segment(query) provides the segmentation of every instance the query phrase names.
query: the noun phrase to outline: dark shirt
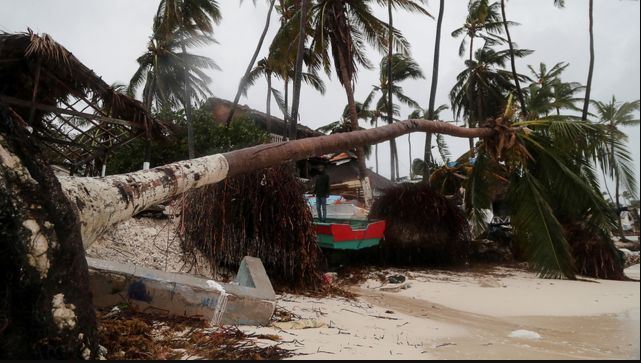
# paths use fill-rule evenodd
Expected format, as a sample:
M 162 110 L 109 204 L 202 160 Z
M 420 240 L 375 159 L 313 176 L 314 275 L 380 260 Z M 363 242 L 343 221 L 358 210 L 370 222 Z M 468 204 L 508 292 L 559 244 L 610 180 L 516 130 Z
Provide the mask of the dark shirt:
M 314 190 L 314 194 L 319 197 L 327 197 L 329 194 L 330 187 L 330 183 L 329 176 L 326 174 L 322 174 L 317 177 L 315 184 Z

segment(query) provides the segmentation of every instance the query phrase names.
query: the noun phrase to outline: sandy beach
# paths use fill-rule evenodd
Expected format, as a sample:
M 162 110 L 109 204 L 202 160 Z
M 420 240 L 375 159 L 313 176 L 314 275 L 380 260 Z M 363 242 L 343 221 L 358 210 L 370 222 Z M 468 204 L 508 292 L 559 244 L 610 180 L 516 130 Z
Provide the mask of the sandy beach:
M 380 282 L 372 279 L 359 286 L 352 286 L 350 290 L 359 295 L 356 301 L 340 299 L 317 299 L 287 295 L 279 297 L 278 307 L 300 316 L 299 323 L 279 324 L 266 328 L 245 327 L 246 331 L 281 335 L 282 346 L 301 354 L 292 359 L 639 359 L 639 310 L 640 284 L 634 281 L 623 282 L 585 279 L 580 281 L 542 280 L 533 273 L 518 269 L 494 268 L 489 273 L 434 271 L 423 272 L 394 270 L 386 271 L 391 274 L 405 273 L 410 287 L 396 292 L 379 291 Z M 321 326 L 302 330 L 294 325 Z M 639 268 L 637 264 L 628 271 L 638 274 Z
M 243 331 L 280 336 L 280 345 L 297 353 L 292 359 L 569 359 L 590 359 L 639 358 L 639 331 L 640 283 L 636 281 L 613 281 L 582 278 L 576 281 L 540 279 L 533 273 L 518 267 L 475 266 L 455 271 L 430 269 L 420 270 L 391 269 L 366 271 L 367 280 L 360 284 L 344 287 L 358 296 L 355 300 L 336 298 L 315 298 L 293 295 L 278 295 L 277 310 L 294 314 L 294 322 L 274 323 L 268 327 L 241 326 Z M 157 220 L 142 218 L 129 220 L 113 229 L 87 251 L 90 256 L 134 263 L 170 272 L 188 272 L 206 276 L 210 273 L 204 264 L 185 264 L 180 258 L 179 240 L 175 235 L 175 220 Z M 403 285 L 383 285 L 379 276 L 403 275 L 407 279 Z M 639 264 L 626 269 L 626 274 L 633 279 L 639 280 Z M 264 340 L 263 344 L 275 344 Z

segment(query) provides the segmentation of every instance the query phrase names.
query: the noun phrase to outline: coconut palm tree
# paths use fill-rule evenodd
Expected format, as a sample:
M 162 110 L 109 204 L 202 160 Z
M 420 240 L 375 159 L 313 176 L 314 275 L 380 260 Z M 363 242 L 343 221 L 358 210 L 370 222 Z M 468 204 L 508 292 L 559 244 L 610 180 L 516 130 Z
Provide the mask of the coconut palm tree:
M 258 62 L 249 74 L 246 80 L 242 92 L 246 95 L 247 90 L 254 85 L 258 78 L 265 77 L 267 81 L 268 91 L 266 105 L 266 112 L 269 120 L 271 115 L 271 96 L 273 95 L 282 111 L 286 113 L 286 105 L 281 93 L 277 89 L 272 87 L 272 78 L 275 77 L 279 79 L 289 78 L 293 76 L 295 71 L 290 68 L 287 74 L 282 74 L 284 69 L 282 65 L 270 55 L 270 58 L 264 58 Z M 323 81 L 312 69 L 311 72 L 303 72 L 300 77 L 306 84 L 310 85 L 316 90 L 323 94 L 325 93 L 325 85 Z M 271 132 L 269 121 L 268 120 L 267 133 Z M 286 130 L 284 137 L 289 133 Z
M 589 113 L 590 97 L 594 67 L 595 58 L 594 43 L 594 36 L 593 27 L 594 23 L 593 18 L 593 0 L 589 0 L 589 26 L 590 48 L 590 57 L 589 66 L 588 77 L 585 89 L 585 96 L 581 119 L 586 121 Z
M 502 43 L 506 40 L 499 35 L 503 32 L 504 23 L 499 14 L 500 8 L 500 4 L 495 2 L 490 5 L 488 0 L 470 0 L 468 7 L 468 13 L 465 23 L 460 27 L 454 30 L 451 34 L 454 37 L 463 36 L 459 48 L 459 56 L 463 56 L 466 50 L 467 44 L 467 40 L 469 37 L 469 61 L 473 61 L 474 47 L 474 42 L 476 38 L 481 38 L 487 46 L 497 45 Z M 509 21 L 508 24 L 514 24 Z
M 598 123 L 606 127 L 610 138 L 613 139 L 612 143 L 608 146 L 606 154 L 603 156 L 602 165 L 607 173 L 615 181 L 615 194 L 614 199 L 618 215 L 621 209 L 619 190 L 620 191 L 621 184 L 633 198 L 636 198 L 638 185 L 635 176 L 634 171 L 626 152 L 617 147 L 614 140 L 619 140 L 624 144 L 627 140 L 627 135 L 619 128 L 624 127 L 639 126 L 640 120 L 635 118 L 634 113 L 640 109 L 640 100 L 629 102 L 617 102 L 614 94 L 609 102 L 593 101 L 592 103 L 597 112 Z M 621 223 L 620 218 L 618 218 L 618 229 L 620 237 L 625 240 Z
M 450 99 L 453 111 L 457 120 L 462 114 L 467 121 L 467 126 L 476 127 L 487 119 L 499 114 L 504 109 L 509 93 L 515 90 L 512 81 L 512 72 L 504 69 L 512 54 L 509 50 L 496 51 L 486 45 L 475 52 L 475 60 L 466 62 L 467 67 L 457 76 L 457 81 L 450 92 Z M 515 49 L 513 53 L 518 57 L 524 57 L 532 52 L 528 50 Z M 472 141 L 470 139 L 470 150 L 475 149 Z M 524 75 L 517 75 L 523 81 L 527 79 Z
M 164 37 L 175 36 L 186 41 L 180 41 L 181 50 L 183 54 L 187 54 L 187 46 L 186 42 L 188 37 L 195 36 L 202 34 L 212 37 L 213 33 L 213 24 L 219 23 L 222 18 L 218 4 L 216 0 L 161 0 L 154 21 L 154 33 L 157 33 Z M 190 159 L 195 158 L 193 127 L 191 113 L 191 83 L 187 80 L 184 84 L 184 94 L 182 101 L 184 106 L 188 132 L 188 155 Z M 185 79 L 189 80 L 189 71 L 187 67 L 183 67 L 183 75 Z
M 394 84 L 393 69 L 393 55 L 394 51 L 392 46 L 393 38 L 393 9 L 397 6 L 403 6 L 409 10 L 419 12 L 425 15 L 431 16 L 422 6 L 424 2 L 423 0 L 414 1 L 410 0 L 398 1 L 400 0 L 378 0 L 379 4 L 387 7 L 388 13 L 388 36 L 387 59 L 387 79 L 388 87 L 392 88 Z M 393 97 L 392 92 L 387 92 L 387 112 L 388 123 L 393 123 L 394 110 Z M 394 163 L 396 163 L 396 177 L 399 177 L 398 155 L 396 149 L 395 140 L 391 157 L 392 163 L 392 170 L 394 170 Z M 395 180 L 394 175 L 391 180 Z
M 440 0 L 436 31 L 436 35 L 434 52 L 432 76 L 429 99 L 427 119 L 434 120 L 436 119 L 434 112 L 435 101 L 437 89 L 439 68 L 441 31 L 445 7 L 445 0 Z M 431 146 L 432 136 L 431 134 L 426 134 L 426 138 L 424 150 L 424 158 L 427 162 L 423 172 L 423 178 L 424 182 L 429 183 L 429 176 L 431 172 L 429 165 L 429 161 L 432 160 Z
M 592 82 L 594 66 L 595 57 L 594 44 L 594 36 L 593 27 L 594 23 L 593 18 L 593 0 L 589 0 L 588 10 L 589 20 L 590 56 L 588 75 L 587 82 L 585 88 L 584 104 L 583 105 L 581 119 L 586 121 L 589 113 L 590 97 Z M 563 8 L 565 5 L 565 0 L 554 0 L 554 4 L 556 7 Z
M 319 0 L 310 8 L 310 19 L 312 30 L 310 34 L 312 38 L 311 49 L 318 56 L 325 71 L 331 73 L 330 53 L 341 84 L 345 90 L 350 108 L 351 127 L 358 130 L 358 119 L 354 95 L 354 80 L 359 65 L 369 69 L 371 65 L 365 53 L 365 42 L 379 50 L 385 52 L 389 42 L 388 37 L 389 30 L 387 25 L 373 14 L 371 7 L 372 0 L 337 1 L 331 0 Z M 407 54 L 409 50 L 409 44 L 396 28 L 392 37 L 392 46 L 400 53 Z M 361 147 L 357 151 L 359 171 L 361 180 L 365 179 L 366 171 L 365 159 Z
M 481 39 L 485 42 L 480 49 L 500 44 L 507 41 L 499 35 L 503 32 L 504 23 L 499 14 L 500 8 L 500 4 L 495 2 L 490 4 L 488 0 L 470 0 L 468 4 L 468 13 L 465 23 L 460 27 L 454 30 L 451 34 L 454 37 L 463 36 L 459 48 L 459 56 L 463 56 L 465 52 L 467 44 L 466 38 L 469 38 L 469 56 L 466 65 L 470 68 L 475 53 L 474 48 L 474 44 L 476 37 Z M 470 150 L 474 149 L 474 140 L 469 139 Z
M 584 87 L 580 84 L 576 82 L 563 82 L 560 78 L 561 73 L 570 65 L 566 63 L 561 62 L 556 64 L 549 71 L 545 63 L 540 63 L 538 70 L 529 65 L 527 65 L 532 74 L 533 81 L 528 88 L 527 98 L 526 102 L 529 108 L 529 112 L 526 118 L 533 119 L 548 115 L 555 110 L 557 116 L 561 116 L 561 110 L 565 109 L 575 111 L 581 111 L 575 104 L 582 100 L 576 96 Z M 564 117 L 572 117 L 567 115 Z
M 182 45 L 189 47 L 204 45 L 211 41 L 210 37 L 201 34 L 193 35 L 187 35 L 181 38 L 175 36 L 158 33 L 154 33 L 148 43 L 147 51 L 137 58 L 138 68 L 130 80 L 127 90 L 127 94 L 134 95 L 143 84 L 143 103 L 148 111 L 158 110 L 164 107 L 172 108 L 184 103 L 184 96 L 185 82 L 190 84 L 190 97 L 205 97 L 211 94 L 207 86 L 212 80 L 204 71 L 204 69 L 219 69 L 215 62 L 209 58 L 181 51 Z M 187 77 L 183 77 L 185 68 L 187 72 Z
M 257 59 L 263 44 L 271 22 L 271 17 L 275 4 L 276 0 L 269 0 L 269 9 L 267 15 L 265 24 L 257 45 L 255 50 L 243 76 L 240 81 L 238 87 L 230 112 L 226 121 L 226 124 L 228 127 L 232 120 L 238 103 L 245 87 L 244 84 L 255 63 Z M 254 4 L 257 2 L 254 0 Z
M 376 117 L 385 115 L 388 123 L 394 123 L 394 115 L 399 115 L 399 109 L 392 104 L 392 113 L 390 116 L 390 99 L 395 97 L 401 103 L 414 108 L 419 108 L 418 103 L 404 93 L 402 87 L 390 83 L 389 74 L 393 75 L 391 79 L 399 83 L 409 79 L 422 79 L 424 76 L 419 66 L 411 57 L 401 54 L 393 54 L 391 62 L 392 68 L 388 69 L 390 62 L 386 56 L 381 60 L 379 70 L 379 84 L 373 86 L 372 90 L 364 102 L 364 106 L 367 110 L 371 108 L 377 112 Z M 398 154 L 395 141 L 393 138 L 390 142 L 390 148 L 391 180 L 395 180 L 400 176 L 399 171 Z
M 290 130 L 289 134 L 291 139 L 296 139 L 299 110 L 300 96 L 302 76 L 302 70 L 306 39 L 307 21 L 307 17 L 309 2 L 309 0 L 301 0 L 299 8 L 299 30 L 294 75 L 292 108 Z

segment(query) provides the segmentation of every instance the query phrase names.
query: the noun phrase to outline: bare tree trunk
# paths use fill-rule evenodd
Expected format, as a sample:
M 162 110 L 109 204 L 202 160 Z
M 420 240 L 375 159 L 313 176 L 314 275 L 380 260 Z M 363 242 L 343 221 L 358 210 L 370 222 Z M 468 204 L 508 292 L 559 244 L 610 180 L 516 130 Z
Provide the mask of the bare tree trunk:
M 235 98 L 230 112 L 226 121 L 226 125 L 229 126 L 232 120 L 246 81 L 246 80 L 250 73 L 259 54 L 270 25 L 271 15 L 275 4 L 275 0 L 271 0 L 270 7 L 267 16 L 266 22 L 262 33 L 257 46 L 255 50 L 251 60 L 239 84 Z
M 444 0 L 440 0 L 439 11 L 437 22 L 436 36 L 435 43 L 433 63 L 433 69 L 427 119 L 434 119 L 435 100 L 438 82 L 440 51 L 441 32 L 444 12 Z M 424 155 L 425 167 L 423 177 L 423 181 L 429 184 L 429 177 L 431 174 L 431 164 L 433 160 L 432 150 L 432 134 L 427 132 L 426 137 Z
M 267 72 L 267 83 L 268 87 L 267 91 L 266 112 L 267 114 L 266 129 L 269 136 L 271 139 L 271 103 L 272 83 L 272 79 L 271 72 Z
M 395 181 L 396 181 L 397 177 L 396 172 L 396 160 L 395 156 L 396 150 L 396 144 L 395 139 L 391 139 L 389 142 L 390 146 L 390 180 Z
M 628 241 L 625 235 L 622 224 L 621 217 L 620 191 L 620 184 L 619 177 L 618 173 L 615 173 L 615 200 L 617 212 L 616 213 L 618 230 L 620 238 L 623 241 Z
M 378 144 L 376 144 L 375 147 L 375 165 L 376 173 L 379 174 L 379 159 L 378 148 Z M 375 121 L 375 128 L 379 127 L 378 126 L 378 118 L 376 118 Z
M 307 15 L 308 0 L 301 0 L 300 9 L 301 14 L 298 44 L 296 61 L 294 78 L 292 106 L 290 130 L 289 132 L 290 140 L 295 140 L 297 137 L 297 130 L 299 114 L 299 107 L 301 88 L 302 74 L 303 58 L 305 46 Z
M 409 175 L 411 181 L 413 175 L 412 166 L 412 149 L 411 138 L 411 134 L 408 135 L 409 154 Z
M 387 108 L 388 124 L 392 124 L 394 122 L 393 113 L 393 96 L 392 92 L 393 86 L 393 78 L 392 65 L 393 49 L 392 45 L 393 39 L 393 23 L 392 0 L 388 0 L 388 44 L 387 67 Z M 390 142 L 391 180 L 394 181 L 398 178 L 397 169 L 398 171 L 397 162 L 397 149 L 395 140 L 393 138 Z
M 469 66 L 470 68 L 473 60 L 473 52 L 474 36 L 471 36 L 470 43 L 470 49 L 469 60 L 470 64 Z M 474 140 L 473 138 L 469 138 L 469 148 L 472 153 L 474 152 Z M 468 116 L 468 127 L 471 127 L 471 121 Z
M 593 0 L 589 0 L 589 24 L 590 46 L 590 58 L 588 78 L 586 86 L 584 104 L 582 112 L 582 120 L 587 120 L 588 113 L 589 109 L 591 88 L 592 84 L 592 80 L 594 67 L 594 60 L 595 56 L 594 47 L 593 19 Z
M 32 145 L 30 135 L 12 120 L 7 110 L 0 105 L 0 249 L 0 273 L 3 283 L 0 289 L 0 359 L 97 359 L 99 354 L 95 314 L 90 297 L 88 273 L 80 231 L 80 224 L 71 201 L 64 194 L 60 184 L 39 150 Z
M 503 23 L 507 38 L 510 51 L 510 56 L 512 73 L 514 80 L 516 88 L 518 98 L 521 105 L 521 110 L 523 117 L 527 117 L 527 110 L 524 97 L 522 91 L 518 77 L 516 69 L 515 60 L 514 49 L 509 30 L 508 22 L 506 18 L 505 5 L 505 0 L 501 0 L 501 7 L 502 13 Z
M 348 104 L 351 124 L 351 130 L 355 131 L 359 130 L 358 117 L 352 84 L 352 80 L 347 71 L 347 61 L 344 57 L 343 53 L 339 50 L 339 58 L 340 70 L 343 85 L 345 89 L 348 100 Z M 359 177 L 362 185 L 366 175 L 366 165 L 365 154 L 362 145 L 358 145 L 356 148 L 357 163 L 358 167 Z
M 185 115 L 187 124 L 188 138 L 188 158 L 192 160 L 195 156 L 194 134 L 192 118 L 191 101 L 191 95 L 189 79 L 189 73 L 186 65 L 183 69 L 184 77 L 184 101 Z M 186 48 L 184 44 L 181 44 L 182 52 L 184 54 L 186 54 Z
M 287 76 L 285 76 L 284 79 L 284 105 L 285 111 L 283 116 L 284 118 L 284 124 L 283 135 L 282 135 L 284 139 L 288 139 L 288 133 L 289 127 L 288 129 L 289 109 L 289 100 L 288 102 L 289 96 L 289 80 Z
M 148 170 L 120 175 L 113 175 L 102 178 L 60 177 L 63 189 L 69 200 L 73 203 L 81 222 L 81 231 L 86 248 L 99 236 L 114 225 L 153 205 L 165 202 L 169 199 L 190 190 L 221 181 L 228 177 L 280 164 L 294 160 L 302 160 L 310 157 L 353 148 L 362 149 L 362 146 L 376 144 L 413 132 L 429 132 L 461 137 L 488 137 L 494 134 L 495 130 L 488 128 L 465 128 L 442 122 L 422 120 L 408 120 L 376 128 L 278 143 L 267 144 L 165 165 Z

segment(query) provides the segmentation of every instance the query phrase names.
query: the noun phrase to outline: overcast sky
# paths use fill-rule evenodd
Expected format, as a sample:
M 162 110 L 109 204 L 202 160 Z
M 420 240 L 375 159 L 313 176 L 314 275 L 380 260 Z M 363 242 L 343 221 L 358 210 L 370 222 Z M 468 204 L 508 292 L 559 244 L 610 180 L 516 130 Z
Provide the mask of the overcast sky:
M 145 51 L 158 1 L 154 0 L 127 1 L 123 0 L 98 1 L 94 0 L 0 0 L 0 31 L 13 32 L 24 31 L 29 27 L 39 33 L 49 33 L 108 83 L 117 82 L 126 83 L 137 68 L 136 58 Z M 564 80 L 586 83 L 589 59 L 588 0 L 566 0 L 566 9 L 555 8 L 552 0 L 512 0 L 507 2 L 507 18 L 522 24 L 512 30 L 512 38 L 520 47 L 535 50 L 533 54 L 517 63 L 518 72 L 527 73 L 526 65 L 544 62 L 550 67 L 557 62 L 569 62 L 570 66 L 563 76 Z M 596 56 L 592 98 L 605 101 L 614 94 L 621 102 L 640 99 L 640 25 L 639 2 L 627 0 L 595 0 L 594 23 Z M 233 99 L 238 82 L 246 67 L 260 35 L 267 12 L 267 1 L 259 1 L 255 7 L 251 1 L 219 0 L 224 19 L 216 29 L 215 37 L 219 43 L 193 51 L 212 58 L 220 65 L 223 71 L 212 71 L 211 90 L 216 97 Z M 423 16 L 396 12 L 395 23 L 412 45 L 412 55 L 421 66 L 428 79 L 417 81 L 409 81 L 402 84 L 407 94 L 426 107 L 431 76 L 436 21 Z M 467 0 L 447 0 L 444 18 L 437 104 L 449 104 L 447 95 L 464 64 L 457 52 L 460 41 L 449 34 L 465 21 Z M 303 124 L 315 128 L 339 119 L 346 102 L 346 95 L 333 74 L 327 81 L 327 93 L 323 96 L 308 88 L 303 87 L 300 113 Z M 357 79 L 356 98 L 362 102 L 376 82 L 378 70 L 361 69 Z M 265 110 L 266 85 L 259 81 L 240 102 L 259 110 Z M 407 136 L 398 139 L 401 175 L 409 173 L 409 145 Z M 627 130 L 638 176 L 639 170 L 640 130 L 636 128 Z M 381 175 L 389 176 L 389 151 L 387 143 L 379 146 Z M 412 157 L 422 157 L 424 135 L 416 134 L 411 137 Z M 467 149 L 467 140 L 447 138 L 455 158 Z M 428 9 L 436 18 L 439 1 L 429 0 Z M 267 45 L 278 27 L 277 17 L 274 13 Z M 371 49 L 369 55 L 373 64 L 379 64 L 382 55 Z M 387 19 L 386 9 L 376 9 L 376 14 L 383 20 Z M 412 110 L 404 108 L 401 116 L 406 117 Z M 446 112 L 441 118 L 451 120 L 451 112 Z M 271 110 L 279 116 L 277 107 L 274 102 Z M 368 166 L 374 167 L 374 160 L 368 160 Z

